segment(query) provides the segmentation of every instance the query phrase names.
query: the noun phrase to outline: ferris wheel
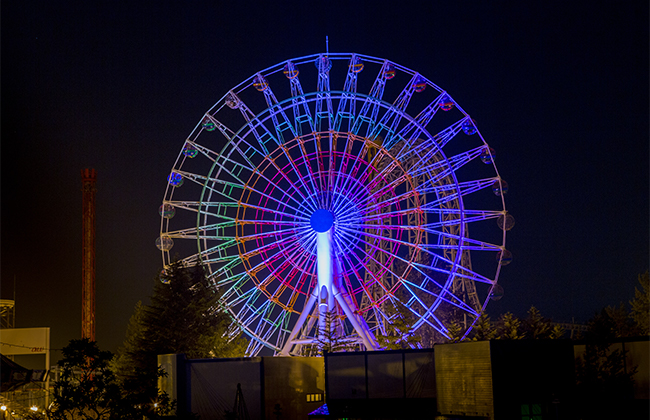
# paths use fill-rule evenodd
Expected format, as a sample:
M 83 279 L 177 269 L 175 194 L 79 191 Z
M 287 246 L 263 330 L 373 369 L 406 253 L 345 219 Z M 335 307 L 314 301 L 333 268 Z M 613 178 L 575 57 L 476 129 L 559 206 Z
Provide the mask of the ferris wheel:
M 280 355 L 297 355 L 321 341 L 326 327 L 349 344 L 370 350 L 383 348 L 378 338 L 389 334 L 396 317 L 409 317 L 414 331 L 428 331 L 440 338 L 451 337 L 454 324 L 466 335 L 491 298 L 499 299 L 504 290 L 497 284 L 500 269 L 513 259 L 505 247 L 506 233 L 515 223 L 505 209 L 504 195 L 508 188 L 494 164 L 495 151 L 488 146 L 473 120 L 448 93 L 417 72 L 384 59 L 357 54 L 329 53 L 292 59 L 260 71 L 230 90 L 205 114 L 187 138 L 168 177 L 168 184 L 160 210 L 161 230 L 156 242 L 166 267 L 178 256 L 185 265 L 203 264 L 220 295 L 220 304 L 233 318 L 233 326 L 250 337 L 248 355 L 256 355 L 265 347 Z

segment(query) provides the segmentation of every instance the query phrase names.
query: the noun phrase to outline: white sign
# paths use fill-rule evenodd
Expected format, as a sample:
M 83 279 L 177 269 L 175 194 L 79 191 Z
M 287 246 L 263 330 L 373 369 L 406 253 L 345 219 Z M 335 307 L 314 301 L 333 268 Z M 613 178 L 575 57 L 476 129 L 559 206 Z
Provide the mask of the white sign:
M 0 353 L 5 355 L 47 354 L 50 344 L 50 327 L 44 327 L 42 328 L 22 328 L 0 329 Z

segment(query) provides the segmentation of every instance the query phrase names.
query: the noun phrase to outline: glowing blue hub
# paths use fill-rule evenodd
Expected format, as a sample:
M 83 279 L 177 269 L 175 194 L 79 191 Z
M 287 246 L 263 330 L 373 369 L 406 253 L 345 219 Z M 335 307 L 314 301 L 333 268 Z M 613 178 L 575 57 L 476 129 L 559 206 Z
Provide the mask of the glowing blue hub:
M 333 224 L 334 220 L 334 216 L 329 210 L 323 209 L 319 209 L 314 212 L 311 217 L 310 220 L 311 227 L 318 233 L 323 233 L 329 231 Z

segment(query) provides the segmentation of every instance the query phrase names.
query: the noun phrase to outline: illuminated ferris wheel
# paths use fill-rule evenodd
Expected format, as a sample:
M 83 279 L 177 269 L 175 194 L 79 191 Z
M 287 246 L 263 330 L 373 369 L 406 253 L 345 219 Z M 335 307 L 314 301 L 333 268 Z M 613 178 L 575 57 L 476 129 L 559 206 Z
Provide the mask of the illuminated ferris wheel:
M 291 59 L 258 72 L 227 92 L 202 118 L 185 142 L 168 178 L 168 184 L 160 210 L 161 229 L 157 244 L 166 267 L 176 255 L 187 265 L 203 263 L 220 294 L 221 306 L 231 314 L 234 325 L 250 338 L 248 353 L 256 356 L 264 347 L 283 355 L 305 354 L 305 349 L 318 343 L 327 327 L 350 345 L 371 350 L 381 349 L 378 337 L 388 335 L 396 317 L 408 315 L 415 330 L 431 332 L 439 338 L 450 337 L 452 322 L 468 333 L 490 298 L 497 299 L 504 293 L 497 283 L 500 269 L 513 258 L 505 246 L 506 232 L 515 224 L 503 201 L 508 186 L 500 177 L 494 162 L 494 154 L 470 117 L 447 93 L 420 74 L 388 60 L 357 54 L 333 53 Z

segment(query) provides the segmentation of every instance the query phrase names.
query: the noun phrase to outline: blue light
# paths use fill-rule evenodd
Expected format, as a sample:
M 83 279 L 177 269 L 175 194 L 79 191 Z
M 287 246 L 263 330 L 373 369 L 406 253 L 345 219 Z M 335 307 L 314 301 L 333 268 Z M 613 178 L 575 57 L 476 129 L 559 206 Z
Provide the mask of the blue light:
M 310 220 L 311 227 L 317 232 L 322 233 L 327 232 L 332 226 L 334 221 L 334 217 L 332 213 L 328 210 L 324 209 L 319 209 L 314 212 L 311 217 Z

